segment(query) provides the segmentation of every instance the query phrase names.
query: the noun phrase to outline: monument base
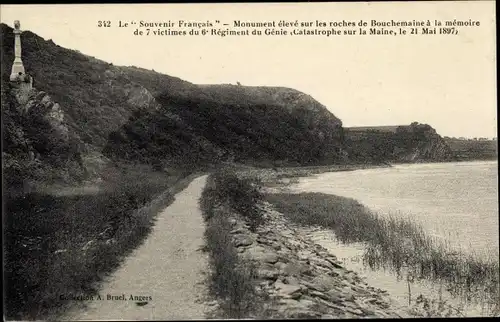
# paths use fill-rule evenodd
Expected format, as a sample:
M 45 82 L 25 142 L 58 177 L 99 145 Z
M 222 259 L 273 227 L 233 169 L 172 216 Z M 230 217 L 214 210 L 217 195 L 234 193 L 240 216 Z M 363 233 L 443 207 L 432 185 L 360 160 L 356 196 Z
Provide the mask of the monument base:
M 16 58 L 14 62 L 13 63 L 10 78 L 11 81 L 15 81 L 20 77 L 24 77 L 25 75 L 25 69 L 21 60 L 17 58 Z
M 24 91 L 28 91 L 32 89 L 33 83 L 33 79 L 34 78 L 29 75 L 24 74 L 22 75 L 11 75 L 10 80 L 11 80 L 11 84 L 15 87 L 23 90 Z

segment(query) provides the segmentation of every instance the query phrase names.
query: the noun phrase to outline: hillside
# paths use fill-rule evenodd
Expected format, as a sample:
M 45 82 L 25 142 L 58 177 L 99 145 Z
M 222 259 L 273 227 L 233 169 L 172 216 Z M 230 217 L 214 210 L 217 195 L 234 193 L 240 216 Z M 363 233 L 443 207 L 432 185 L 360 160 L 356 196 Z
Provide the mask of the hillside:
M 181 79 L 133 66 L 116 66 L 73 50 L 62 48 L 50 40 L 46 40 L 29 31 L 22 33 L 23 59 L 26 69 L 35 79 L 33 97 L 42 92 L 46 94 L 63 120 L 65 131 L 72 141 L 71 145 L 78 155 L 78 166 L 58 151 L 61 165 L 53 173 L 65 172 L 52 177 L 66 181 L 97 178 L 105 171 L 106 165 L 121 162 L 146 164 L 158 170 L 193 169 L 226 161 L 258 166 L 285 166 L 316 165 L 351 162 L 357 163 L 446 161 L 454 159 L 453 152 L 431 126 L 416 123 L 410 126 L 343 128 L 342 122 L 325 107 L 310 96 L 297 90 L 283 87 L 246 86 L 226 84 L 216 85 L 197 85 Z M 2 23 L 2 73 L 2 87 L 9 88 L 8 79 L 14 52 L 12 28 Z M 9 164 L 21 163 L 19 149 L 8 143 L 3 152 L 12 160 Z M 18 130 L 24 127 L 17 118 L 13 118 L 6 137 L 15 137 Z M 11 111 L 27 109 L 14 98 L 7 102 L 2 95 L 2 106 L 12 105 Z M 46 162 L 45 152 L 30 148 L 42 165 Z M 46 140 L 57 139 L 58 132 L 47 131 L 39 133 Z M 49 125 L 58 122 L 51 111 L 45 118 Z
M 119 69 L 152 92 L 159 107 L 155 110 L 144 110 L 133 115 L 121 129 L 112 133 L 105 150 L 108 155 L 121 158 L 126 154 L 135 153 L 137 147 L 144 150 L 145 155 L 152 154 L 164 157 L 170 155 L 171 163 L 177 160 L 186 164 L 185 160 L 180 160 L 166 150 L 160 151 L 166 139 L 162 136 L 176 131 L 163 131 L 160 136 L 155 129 L 138 125 L 154 120 L 155 126 L 165 129 L 170 128 L 166 123 L 183 121 L 180 131 L 187 127 L 189 133 L 205 140 L 205 146 L 212 145 L 213 150 L 203 157 L 214 162 L 227 161 L 269 166 L 277 164 L 286 164 L 290 165 L 330 163 L 341 159 L 342 143 L 342 122 L 312 97 L 296 90 L 282 87 L 269 87 L 226 85 L 195 85 L 137 67 L 120 67 Z M 208 152 L 203 149 L 196 153 Z M 179 152 L 186 155 L 178 146 Z
M 401 126 L 346 128 L 345 132 L 346 142 L 345 140 L 346 148 L 351 160 L 359 162 L 365 162 L 370 160 L 381 162 L 413 162 L 450 161 L 455 159 L 453 152 L 444 140 L 430 125 L 415 122 L 407 126 Z
M 29 31 L 22 33 L 23 61 L 27 72 L 33 76 L 36 90 L 45 92 L 57 103 L 64 118 L 68 131 L 79 143 L 84 166 L 88 168 L 108 160 L 145 163 L 160 168 L 172 166 L 195 166 L 199 163 L 216 163 L 222 161 L 231 161 L 270 166 L 277 164 L 297 165 L 332 163 L 342 158 L 342 122 L 312 97 L 295 90 L 279 87 L 253 87 L 230 85 L 196 85 L 181 79 L 136 67 L 118 67 L 73 50 L 62 48 L 50 40 L 46 40 Z M 12 28 L 2 24 L 2 68 L 2 85 L 7 83 L 14 52 Z
M 460 138 L 444 137 L 445 142 L 449 145 L 451 149 L 456 156 L 458 160 L 494 160 L 498 159 L 498 146 L 496 140 L 478 139 L 470 139 Z

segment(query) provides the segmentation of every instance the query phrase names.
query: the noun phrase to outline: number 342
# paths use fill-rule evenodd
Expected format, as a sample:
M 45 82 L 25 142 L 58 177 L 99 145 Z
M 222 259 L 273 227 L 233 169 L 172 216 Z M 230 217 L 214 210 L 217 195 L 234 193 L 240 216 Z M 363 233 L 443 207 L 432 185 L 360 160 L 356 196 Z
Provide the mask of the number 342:
M 111 21 L 98 21 L 98 27 L 111 27 Z

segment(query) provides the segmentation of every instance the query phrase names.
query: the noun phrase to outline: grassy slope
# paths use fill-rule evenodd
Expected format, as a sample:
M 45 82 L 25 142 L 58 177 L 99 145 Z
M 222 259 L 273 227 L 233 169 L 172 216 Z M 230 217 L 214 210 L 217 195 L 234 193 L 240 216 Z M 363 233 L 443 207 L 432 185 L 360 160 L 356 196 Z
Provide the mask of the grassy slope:
M 184 124 L 182 131 L 198 137 L 197 141 L 205 141 L 204 146 L 212 145 L 212 151 L 203 150 L 208 157 L 213 157 L 217 160 L 221 160 L 271 165 L 276 161 L 299 164 L 332 162 L 339 160 L 339 150 L 342 145 L 341 122 L 321 105 L 308 96 L 293 89 L 272 87 L 247 87 L 231 85 L 183 86 L 178 82 L 170 82 L 166 88 L 161 87 L 162 75 L 139 68 L 121 67 L 130 78 L 146 87 L 151 88 L 158 102 L 162 107 L 157 111 L 131 118 L 128 123 L 113 135 L 124 137 L 122 141 L 132 142 L 138 145 L 143 145 L 148 152 L 156 151 L 160 154 L 166 154 L 165 145 L 165 138 L 155 138 L 149 143 L 140 142 L 149 140 L 150 135 L 142 123 L 161 127 L 171 121 L 166 119 L 172 114 L 178 116 Z M 114 141 L 110 142 L 120 152 L 121 146 Z M 125 145 L 124 151 L 132 150 Z M 213 150 L 218 150 L 215 157 Z M 133 126 L 136 130 L 130 131 Z

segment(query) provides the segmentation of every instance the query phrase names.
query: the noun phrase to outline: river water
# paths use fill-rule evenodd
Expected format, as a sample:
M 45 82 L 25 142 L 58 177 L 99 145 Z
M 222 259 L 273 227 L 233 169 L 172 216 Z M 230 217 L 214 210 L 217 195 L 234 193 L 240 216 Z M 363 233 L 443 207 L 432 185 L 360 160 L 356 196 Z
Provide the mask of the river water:
M 390 215 L 408 217 L 422 225 L 428 233 L 463 251 L 490 258 L 498 258 L 499 244 L 498 169 L 496 161 L 482 162 L 438 163 L 396 165 L 390 168 L 368 169 L 344 172 L 330 172 L 300 179 L 298 183 L 289 186 L 290 192 L 319 192 L 353 198 L 383 216 Z M 360 261 L 365 247 L 361 244 L 343 245 L 336 240 L 332 232 L 324 230 L 313 230 L 310 235 L 318 243 L 332 251 L 339 259 L 343 259 L 347 267 L 364 275 L 369 284 L 386 290 L 393 295 L 398 305 L 403 306 L 417 294 L 422 294 L 430 298 L 436 298 L 438 291 L 435 286 L 424 282 L 412 283 L 410 292 L 407 281 L 398 280 L 388 272 L 368 270 Z M 460 308 L 462 314 L 470 316 L 489 315 L 482 307 L 470 305 Z M 452 302 L 455 307 L 464 304 L 456 302 L 445 292 L 440 295 Z
M 497 161 L 482 162 L 441 163 L 396 165 L 391 168 L 368 169 L 355 171 L 323 173 L 313 177 L 301 178 L 298 184 L 292 185 L 290 189 L 296 192 L 320 192 L 353 198 L 382 215 L 394 215 L 411 218 L 419 223 L 431 234 L 465 250 L 483 254 L 485 253 L 498 255 L 499 247 L 499 218 L 497 178 L 498 174 Z

